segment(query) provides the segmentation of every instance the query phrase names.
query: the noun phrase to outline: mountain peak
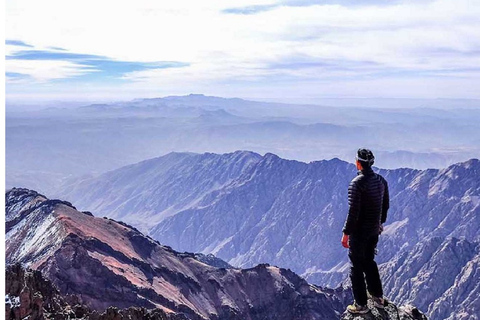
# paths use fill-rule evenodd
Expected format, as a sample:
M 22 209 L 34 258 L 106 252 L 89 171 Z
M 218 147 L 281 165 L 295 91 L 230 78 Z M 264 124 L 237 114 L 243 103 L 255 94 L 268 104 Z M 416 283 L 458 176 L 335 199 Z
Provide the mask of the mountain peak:
M 472 158 L 460 164 L 464 167 L 468 169 L 472 168 L 476 168 L 476 169 L 480 168 L 480 160 L 475 158 Z
M 276 159 L 274 160 L 279 159 L 281 158 L 277 155 L 273 153 L 267 152 L 264 156 L 264 158 L 268 160 L 273 159 L 271 160 Z

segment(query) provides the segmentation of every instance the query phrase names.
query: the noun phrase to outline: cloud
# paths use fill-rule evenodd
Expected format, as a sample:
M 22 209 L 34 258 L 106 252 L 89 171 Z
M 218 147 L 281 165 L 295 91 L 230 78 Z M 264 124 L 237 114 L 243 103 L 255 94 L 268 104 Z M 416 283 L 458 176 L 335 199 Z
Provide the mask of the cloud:
M 5 74 L 6 80 L 7 82 L 12 83 L 24 83 L 27 79 L 28 81 L 29 76 L 25 74 L 12 72 L 6 72 Z
M 16 48 L 6 51 L 10 53 L 6 57 L 7 83 L 14 83 L 23 82 L 28 79 L 43 82 L 53 80 L 73 78 L 81 78 L 82 82 L 88 80 L 98 82 L 107 78 L 111 81 L 114 79 L 120 80 L 123 75 L 130 72 L 152 69 L 174 68 L 186 66 L 189 64 L 173 61 L 151 62 L 120 61 L 107 58 L 108 57 L 89 54 L 81 54 L 69 52 L 63 49 L 49 47 L 48 50 L 23 50 L 18 48 L 18 41 L 11 41 Z M 25 47 L 34 48 L 24 43 L 21 47 Z M 87 79 L 86 80 L 86 76 L 91 76 Z
M 314 86 L 327 83 L 332 92 L 342 92 L 341 88 L 363 88 L 366 94 L 373 91 L 358 83 L 390 83 L 403 86 L 395 89 L 402 95 L 408 92 L 409 84 L 421 83 L 425 79 L 444 88 L 443 82 L 454 87 L 448 90 L 433 90 L 429 92 L 472 95 L 472 91 L 464 87 L 465 78 L 478 85 L 480 80 L 477 69 L 480 65 L 480 3 L 468 0 L 404 1 L 349 1 L 271 0 L 242 2 L 243 8 L 234 0 L 156 2 L 140 0 L 133 2 L 106 0 L 101 2 L 89 0 L 79 3 L 68 3 L 58 0 L 47 0 L 41 3 L 31 0 L 7 1 L 7 34 L 10 39 L 17 39 L 35 48 L 26 48 L 14 43 L 7 46 L 7 55 L 15 57 L 7 60 L 7 72 L 10 60 L 21 60 L 28 64 L 28 58 L 43 55 L 42 59 L 71 62 L 82 74 L 74 77 L 86 80 L 119 78 L 133 90 L 145 95 L 145 87 L 154 92 L 160 88 L 177 93 L 182 90 L 199 89 L 213 90 L 216 85 L 219 92 L 250 92 L 265 89 L 265 95 L 275 95 L 275 87 L 280 93 L 310 90 L 312 95 L 321 92 Z M 412 92 L 418 95 L 418 88 L 411 87 Z M 395 94 L 393 89 L 384 92 Z M 67 49 L 62 51 L 50 47 Z
M 403 2 L 407 2 L 400 0 L 391 0 L 387 1 L 383 0 L 284 0 L 279 2 L 284 5 L 289 6 L 301 6 L 324 5 L 333 5 L 331 4 L 346 6 L 364 6 L 379 5 L 383 6 L 395 4 Z M 421 1 L 423 0 L 416 0 Z M 422 1 L 425 2 L 425 0 Z
M 21 41 L 17 40 L 5 40 L 5 44 L 7 45 L 11 45 L 25 47 L 34 47 L 32 46 L 27 44 Z
M 350 7 L 367 6 L 390 6 L 402 2 L 402 0 L 391 0 L 387 1 L 383 0 L 283 0 L 277 2 L 273 4 L 261 5 L 252 5 L 248 6 L 227 8 L 222 10 L 222 13 L 233 14 L 250 15 L 272 10 L 281 7 L 306 7 L 322 5 L 338 5 Z M 422 0 L 425 2 L 433 0 Z
M 261 12 L 268 11 L 276 8 L 280 6 L 280 4 L 272 4 L 268 5 L 257 5 L 241 7 L 230 8 L 224 9 L 220 12 L 230 14 L 240 14 L 244 15 L 255 14 Z
M 42 82 L 46 82 L 51 80 L 69 78 L 95 72 L 95 69 L 89 66 L 67 61 L 49 60 L 19 60 L 14 59 L 6 61 L 6 70 L 7 74 L 16 74 L 18 79 L 19 75 L 23 75 L 24 80 L 29 79 L 32 81 Z

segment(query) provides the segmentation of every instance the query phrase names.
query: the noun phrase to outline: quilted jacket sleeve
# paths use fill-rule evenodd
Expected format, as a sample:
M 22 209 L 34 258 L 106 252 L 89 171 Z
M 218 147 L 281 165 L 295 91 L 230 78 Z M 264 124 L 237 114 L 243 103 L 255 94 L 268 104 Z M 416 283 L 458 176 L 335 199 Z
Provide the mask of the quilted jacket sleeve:
M 359 218 L 361 205 L 361 191 L 359 185 L 358 179 L 354 179 L 350 184 L 348 190 L 348 196 L 349 210 L 347 218 L 343 229 L 343 233 L 349 235 L 353 233 L 357 227 L 357 223 Z
M 384 179 L 382 179 L 385 187 L 384 192 L 382 207 L 381 224 L 385 223 L 387 218 L 387 212 L 389 208 L 389 193 L 388 184 L 386 180 Z

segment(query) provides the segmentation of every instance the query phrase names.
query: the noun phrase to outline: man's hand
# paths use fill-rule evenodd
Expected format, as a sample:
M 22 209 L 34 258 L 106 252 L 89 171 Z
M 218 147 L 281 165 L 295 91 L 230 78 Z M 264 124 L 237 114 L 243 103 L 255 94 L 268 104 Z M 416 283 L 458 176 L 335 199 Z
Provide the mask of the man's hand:
M 341 241 L 343 247 L 348 249 L 349 247 L 349 236 L 345 234 L 343 234 Z

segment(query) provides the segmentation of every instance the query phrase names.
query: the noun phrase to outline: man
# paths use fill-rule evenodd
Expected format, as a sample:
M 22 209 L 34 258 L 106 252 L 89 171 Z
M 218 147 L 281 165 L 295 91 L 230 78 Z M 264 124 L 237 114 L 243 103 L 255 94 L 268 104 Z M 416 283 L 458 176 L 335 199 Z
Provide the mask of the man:
M 387 182 L 381 175 L 374 173 L 371 167 L 375 159 L 373 153 L 367 149 L 361 149 L 357 150 L 356 165 L 359 173 L 350 183 L 348 191 L 349 212 L 343 230 L 342 244 L 345 248 L 349 248 L 349 256 L 351 263 L 350 277 L 352 284 L 352 289 L 355 301 L 346 308 L 350 313 L 359 314 L 368 313 L 367 300 L 367 290 L 372 298 L 374 306 L 378 308 L 384 308 L 383 291 L 377 265 L 374 258 L 379 235 L 383 230 L 383 224 L 386 220 L 389 206 L 389 195 Z

